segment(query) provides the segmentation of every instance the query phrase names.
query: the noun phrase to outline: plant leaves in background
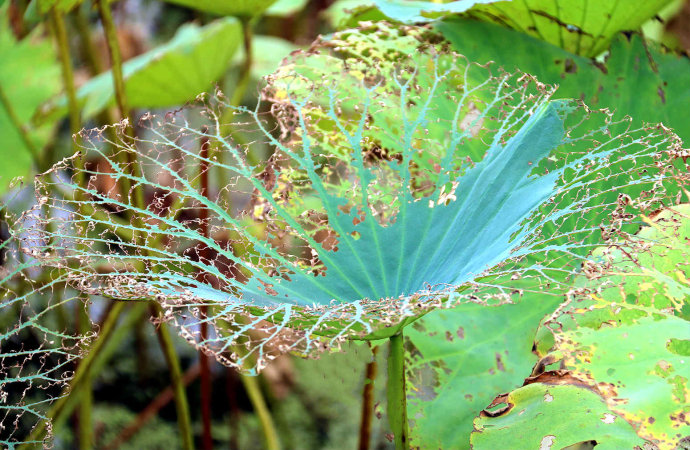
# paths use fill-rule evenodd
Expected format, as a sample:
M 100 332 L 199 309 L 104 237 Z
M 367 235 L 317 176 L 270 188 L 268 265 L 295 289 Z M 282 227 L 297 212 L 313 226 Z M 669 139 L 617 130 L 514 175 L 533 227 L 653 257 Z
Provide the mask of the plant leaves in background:
M 252 62 L 251 75 L 257 82 L 262 78 L 274 72 L 280 65 L 282 60 L 299 47 L 284 39 L 272 36 L 257 35 L 252 38 Z M 242 46 L 236 53 L 233 59 L 233 64 L 241 64 L 244 59 L 244 49 Z
M 583 0 L 534 0 L 529 2 L 516 2 L 508 1 L 496 2 L 489 5 L 478 5 L 469 12 L 470 15 L 506 26 L 558 46 L 574 54 L 590 57 L 595 57 L 608 49 L 612 38 L 622 31 L 637 31 L 643 23 L 652 18 L 673 0 L 655 0 L 637 4 L 633 8 L 628 5 L 623 6 L 616 0 L 604 0 L 593 3 Z
M 688 440 L 690 435 L 690 423 L 687 418 L 690 407 L 690 388 L 687 377 L 690 352 L 690 323 L 681 316 L 687 309 L 690 297 L 686 275 L 690 221 L 688 205 L 679 205 L 658 215 L 637 234 L 649 248 L 633 257 L 612 247 L 598 250 L 576 285 L 598 288 L 595 294 L 576 296 L 562 306 L 546 321 L 539 332 L 539 344 L 534 347 L 541 358 L 527 382 L 536 383 L 548 379 L 558 384 L 587 390 L 602 402 L 608 411 L 606 424 L 627 421 L 640 437 L 649 441 L 662 450 L 679 448 L 683 439 Z M 471 436 L 474 445 L 500 438 L 507 442 L 525 438 L 530 426 L 517 417 L 522 408 L 516 403 L 511 409 L 492 417 L 484 413 L 475 421 L 476 432 Z M 533 418 L 554 416 L 548 412 L 553 406 L 541 401 L 528 408 Z M 568 445 L 560 437 L 557 423 L 541 427 L 540 435 L 555 435 L 554 445 Z M 601 424 L 595 423 L 596 427 L 586 429 L 592 435 L 583 437 L 602 445 L 608 441 L 596 437 Z M 592 415 L 586 411 L 571 411 L 569 425 Z M 545 344 L 544 334 L 552 334 L 551 344 Z M 515 396 L 526 387 L 511 393 Z
M 596 64 L 589 60 L 520 33 L 487 23 L 464 19 L 452 19 L 438 24 L 437 28 L 457 51 L 462 51 L 470 60 L 482 63 L 492 61 L 508 70 L 519 70 L 532 74 L 545 83 L 559 84 L 556 98 L 580 98 L 591 107 L 608 109 L 629 115 L 637 122 L 660 123 L 672 128 L 686 142 L 690 142 L 690 121 L 685 113 L 690 107 L 690 60 L 687 56 L 665 51 L 655 44 L 646 41 L 638 35 L 627 37 L 621 35 L 614 39 L 611 45 L 610 54 L 603 65 Z M 483 36 L 481 41 L 476 40 L 477 35 Z M 505 42 L 510 42 L 511 46 L 505 46 Z
M 460 449 L 469 448 L 469 436 L 473 428 L 473 420 L 498 392 L 507 392 L 522 385 L 525 375 L 538 360 L 531 350 L 534 333 L 543 317 L 554 310 L 561 299 L 548 296 L 533 296 L 517 304 L 496 306 L 488 310 L 480 305 L 461 305 L 452 309 L 433 311 L 406 328 L 406 358 L 408 401 L 407 408 L 410 419 L 411 447 L 416 448 L 447 448 Z
M 298 12 L 304 9 L 308 2 L 308 0 L 278 0 L 271 4 L 265 12 L 265 15 L 269 16 L 278 17 L 287 17 L 293 15 Z M 278 52 L 279 55 L 285 56 L 287 54 Z
M 0 167 L 0 195 L 7 190 L 12 179 L 16 177 L 28 175 L 34 162 L 31 150 L 16 125 L 25 127 L 30 144 L 39 154 L 47 143 L 54 124 L 53 120 L 40 127 L 33 127 L 29 124 L 30 119 L 39 105 L 60 91 L 60 69 L 56 61 L 55 53 L 51 43 L 40 39 L 41 30 L 37 30 L 18 43 L 6 22 L 0 26 L 0 83 L 4 97 L 0 103 L 0 156 L 2 160 Z M 4 8 L 0 12 L 2 23 L 7 20 Z M 15 123 L 13 116 L 19 123 Z
M 629 305 L 619 298 L 619 302 L 597 301 L 580 301 L 564 309 L 551 326 L 564 327 L 555 333 L 556 344 L 551 353 L 542 356 L 549 364 L 558 363 L 574 377 L 600 393 L 611 412 L 620 416 L 634 426 L 639 436 L 655 443 L 662 450 L 676 448 L 682 438 L 690 437 L 690 424 L 687 419 L 687 414 L 690 409 L 690 388 L 688 384 L 688 363 L 690 335 L 688 321 L 653 309 Z
M 618 416 L 611 413 L 599 395 L 588 388 L 579 384 L 563 384 L 569 381 L 567 377 L 546 376 L 530 384 L 497 398 L 494 406 L 475 420 L 474 425 L 475 429 L 471 437 L 471 448 L 475 450 L 491 450 L 499 448 L 544 449 L 589 449 L 593 448 L 610 450 L 629 449 L 641 449 L 646 442 L 637 436 L 633 427 Z
M 655 0 L 632 7 L 624 7 L 614 0 L 604 0 L 591 5 L 587 0 L 566 1 L 534 0 L 527 2 L 499 1 L 453 1 L 445 3 L 426 1 L 384 0 L 343 0 L 331 6 L 329 14 L 334 23 L 342 26 L 355 26 L 363 20 L 379 20 L 388 19 L 407 24 L 429 22 L 451 14 L 464 13 L 468 16 L 499 24 L 555 45 L 571 53 L 588 57 L 595 57 L 608 49 L 611 39 L 622 31 L 636 31 L 673 0 Z
M 166 2 L 175 4 L 200 11 L 223 16 L 235 16 L 245 18 L 250 18 L 261 14 L 274 3 L 276 3 L 276 0 L 165 0 Z
M 83 0 L 33 0 L 27 9 L 37 7 L 38 12 L 41 14 L 45 14 L 53 7 L 62 12 L 66 12 L 70 11 L 73 7 L 80 3 Z
M 227 68 L 232 57 L 242 41 L 240 24 L 237 19 L 230 17 L 219 19 L 202 27 L 192 24 L 185 25 L 179 29 L 171 41 L 146 53 L 126 61 L 123 65 L 126 92 L 130 106 L 136 108 L 155 108 L 179 105 L 194 99 L 199 93 L 210 90 Z M 92 117 L 107 107 L 114 103 L 114 90 L 111 71 L 107 71 L 91 79 L 78 89 L 77 98 L 82 107 L 82 114 L 84 118 Z M 63 96 L 42 108 L 41 118 L 65 115 L 67 110 L 66 100 Z

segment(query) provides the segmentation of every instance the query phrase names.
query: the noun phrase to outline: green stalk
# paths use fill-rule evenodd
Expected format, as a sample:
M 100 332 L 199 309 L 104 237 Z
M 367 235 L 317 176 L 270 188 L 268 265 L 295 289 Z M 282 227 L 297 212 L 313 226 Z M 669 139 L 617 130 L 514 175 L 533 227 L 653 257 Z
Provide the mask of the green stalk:
M 0 103 L 7 113 L 9 117 L 10 121 L 17 131 L 23 143 L 30 153 L 33 159 L 37 165 L 41 165 L 39 161 L 41 158 L 40 151 L 30 139 L 27 128 L 21 122 L 3 88 L 0 83 Z
M 93 402 L 92 371 L 88 368 L 85 373 L 80 389 L 81 393 L 77 416 L 79 450 L 88 450 L 92 448 L 93 436 L 92 410 Z M 77 313 L 78 327 L 80 334 L 85 334 L 91 331 L 91 323 L 88 311 L 88 303 L 84 301 L 83 308 L 81 308 L 82 304 L 78 301 L 75 306 L 78 310 Z M 81 296 L 85 297 L 83 293 Z
M 122 119 L 129 120 L 131 125 L 131 113 L 129 109 L 126 94 L 122 65 L 122 59 L 117 36 L 117 30 L 113 20 L 110 4 L 107 0 L 97 0 L 98 9 L 105 34 L 108 49 L 111 60 L 111 70 L 114 86 L 116 102 Z M 125 160 L 124 162 L 132 174 L 138 174 L 139 170 L 136 155 L 131 152 L 123 152 Z M 136 205 L 144 205 L 143 189 L 137 184 L 132 188 L 133 200 Z M 128 198 L 129 192 L 131 187 L 128 178 L 123 178 L 118 180 L 121 184 L 123 198 Z M 133 138 L 133 129 L 130 124 L 127 128 L 127 135 Z
M 80 150 L 75 142 L 81 126 L 80 108 L 77 102 L 73 68 L 69 50 L 66 28 L 63 14 L 54 6 L 50 11 L 50 17 L 57 44 L 63 82 L 68 102 L 68 110 L 70 129 L 73 140 L 73 152 Z M 89 450 L 92 446 L 92 414 L 93 396 L 90 370 L 87 366 L 84 372 L 83 379 L 81 383 L 81 393 L 77 416 L 77 433 L 80 450 Z M 77 333 L 87 333 L 91 328 L 86 301 L 83 308 L 79 308 L 81 303 L 77 302 Z M 81 166 L 81 161 L 78 157 L 75 161 L 77 182 L 83 186 L 83 173 Z M 44 157 L 44 164 L 52 164 L 54 157 L 52 150 Z M 48 167 L 41 167 L 45 171 Z
M 85 14 L 84 6 L 92 6 L 87 4 L 81 4 L 83 5 L 78 5 L 74 12 L 75 27 L 79 36 L 82 47 L 82 53 L 92 75 L 95 76 L 103 71 L 102 63 L 97 56 L 97 51 L 93 42 L 89 28 L 88 20 Z
M 251 376 L 242 374 L 240 370 L 239 377 L 242 383 L 254 410 L 259 420 L 264 437 L 266 450 L 279 450 L 282 448 L 277 430 L 258 382 L 258 376 Z M 241 363 L 244 368 L 250 367 L 252 363 L 246 360 L 252 356 L 246 356 L 246 351 L 243 345 L 240 343 L 233 346 L 232 350 L 243 357 Z M 239 324 L 244 321 L 240 317 Z
M 388 381 L 387 388 L 388 410 L 389 422 L 394 435 L 394 441 L 396 450 L 405 450 L 409 449 L 409 437 L 406 404 L 405 370 L 404 363 L 404 340 L 402 331 L 388 339 L 390 342 L 390 349 L 388 359 Z
M 171 382 L 173 388 L 178 422 L 182 440 L 182 448 L 185 450 L 190 450 L 194 449 L 193 436 L 190 414 L 185 389 L 185 385 L 179 361 L 167 323 L 161 323 L 157 325 L 157 336 L 164 354 L 170 372 Z M 151 302 L 150 305 L 152 315 L 157 316 L 161 316 L 163 312 L 161 306 L 155 302 Z
M 368 450 L 370 447 L 371 433 L 371 424 L 374 413 L 374 384 L 377 373 L 377 365 L 376 356 L 379 348 L 370 346 L 372 354 L 372 359 L 366 366 L 365 378 L 362 396 L 362 410 L 360 426 L 360 432 L 358 450 Z
M 114 355 L 117 350 L 124 339 L 130 336 L 130 331 L 132 327 L 147 311 L 147 302 L 132 302 L 126 314 L 122 312 L 122 319 L 118 321 L 118 325 L 114 330 L 108 340 L 100 350 L 90 367 L 90 373 L 92 377 L 100 373 L 108 362 Z M 59 430 L 62 426 L 64 421 L 78 406 L 81 399 L 81 384 L 71 385 L 69 392 L 69 399 L 63 409 L 61 414 L 52 420 L 53 431 Z M 110 310 L 106 312 L 106 320 L 110 316 L 110 312 L 115 305 L 127 302 L 113 302 Z M 99 326 L 102 330 L 103 325 Z
M 244 55 L 244 59 L 241 68 L 239 80 L 237 82 L 230 102 L 232 106 L 237 106 L 240 104 L 248 86 L 251 76 L 251 70 L 253 63 L 252 45 L 253 37 L 253 20 L 246 18 L 242 18 L 241 21 L 243 33 Z M 234 111 L 231 107 L 229 111 Z
M 109 2 L 106 0 L 97 0 L 98 9 L 105 35 L 111 61 L 112 72 L 116 101 L 120 114 L 122 118 L 130 118 L 130 112 L 128 108 L 122 66 L 122 59 L 117 36 L 117 30 L 113 20 Z
M 260 388 L 257 377 L 241 375 L 240 378 L 255 412 L 260 422 L 262 428 L 265 441 L 265 448 L 268 450 L 280 450 L 281 446 L 278 434 Z

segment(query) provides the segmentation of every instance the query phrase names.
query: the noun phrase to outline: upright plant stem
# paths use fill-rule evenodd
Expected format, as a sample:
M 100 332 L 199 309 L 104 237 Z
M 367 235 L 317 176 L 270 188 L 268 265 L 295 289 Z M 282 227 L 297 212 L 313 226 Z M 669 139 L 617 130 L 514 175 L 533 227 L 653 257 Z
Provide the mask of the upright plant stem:
M 252 376 L 243 376 L 240 377 L 247 394 L 261 425 L 264 435 L 266 450 L 280 450 L 281 446 L 279 438 L 272 418 L 260 388 L 258 381 L 258 377 Z
M 110 3 L 106 0 L 97 0 L 98 8 L 105 35 L 111 61 L 111 70 L 114 86 L 116 102 L 122 119 L 131 121 L 131 115 L 127 100 L 122 67 L 122 59 L 116 29 L 110 8 Z M 123 152 L 125 163 L 130 173 L 137 175 L 139 170 L 136 155 L 132 152 Z M 143 189 L 137 184 L 133 188 L 131 194 L 136 205 L 144 205 Z M 119 180 L 122 185 L 123 198 L 127 198 L 129 194 L 130 184 L 126 177 Z M 128 136 L 133 137 L 133 129 L 130 125 L 126 130 Z
M 213 443 L 211 425 L 211 404 L 212 386 L 210 368 L 210 358 L 201 350 L 199 350 L 201 385 L 202 426 L 203 430 L 202 439 L 202 448 L 205 450 L 213 450 Z M 209 196 L 209 165 L 206 160 L 209 155 L 209 140 L 205 136 L 201 141 L 200 155 L 199 174 L 201 183 L 200 194 L 208 198 Z M 204 207 L 199 211 L 200 228 L 200 232 L 203 237 L 209 238 L 209 218 L 208 209 Z M 208 326 L 206 319 L 208 312 L 208 305 L 203 305 L 200 310 L 202 321 L 200 327 L 201 340 L 204 342 L 208 339 Z M 206 264 L 211 263 L 210 252 L 208 247 L 204 245 L 200 252 L 200 260 Z M 201 272 L 197 275 L 201 282 L 204 282 L 205 273 Z M 208 130 L 204 128 L 203 133 L 206 134 Z
M 388 339 L 390 342 L 390 349 L 388 359 L 388 382 L 387 386 L 388 410 L 389 422 L 393 432 L 395 445 L 396 450 L 409 450 L 408 426 L 406 404 L 405 370 L 404 365 L 404 340 L 402 331 Z
M 84 3 L 75 8 L 74 15 L 75 27 L 79 35 L 82 48 L 82 53 L 86 63 L 92 75 L 97 75 L 103 71 L 102 63 L 97 56 L 97 51 L 91 37 L 88 20 L 84 11 Z
M 70 54 L 65 22 L 63 14 L 54 6 L 50 11 L 50 17 L 57 44 L 63 82 L 68 102 L 68 110 L 70 129 L 73 140 L 73 152 L 79 151 L 76 141 L 81 125 L 80 109 L 77 102 L 73 68 Z M 89 450 L 92 446 L 92 414 L 93 396 L 91 378 L 91 370 L 88 366 L 84 371 L 83 380 L 81 384 L 81 396 L 76 416 L 78 441 L 80 450 Z M 85 300 L 83 309 L 78 301 L 76 305 L 77 334 L 85 334 L 91 330 L 91 323 L 88 311 L 88 305 L 86 295 L 80 295 L 81 299 Z M 76 175 L 78 184 L 83 184 L 83 173 L 80 166 L 80 160 L 76 160 L 77 168 Z M 53 163 L 54 156 L 49 152 L 43 162 L 45 166 Z M 45 171 L 48 167 L 41 167 Z
M 106 0 L 97 0 L 98 9 L 105 35 L 111 61 L 112 72 L 116 101 L 120 114 L 122 118 L 130 118 L 122 68 L 122 59 L 117 36 L 117 30 L 113 20 L 109 2 Z
M 79 450 L 88 450 L 92 449 L 93 435 L 92 410 L 93 402 L 92 372 L 90 367 L 85 372 L 84 379 L 80 390 L 81 392 L 77 416 Z M 83 309 L 80 302 L 76 303 L 79 332 L 85 334 L 91 331 L 91 323 L 89 313 L 88 303 L 85 302 Z M 83 293 L 81 297 L 87 297 Z
M 180 430 L 182 441 L 182 448 L 185 450 L 191 450 L 194 448 L 193 437 L 190 414 L 185 389 L 185 384 L 180 365 L 170 332 L 166 323 L 161 323 L 157 325 L 157 336 L 164 354 L 170 373 L 172 387 L 173 387 L 178 424 Z M 155 316 L 162 316 L 162 307 L 157 303 L 151 301 L 151 313 Z
M 74 82 L 74 77 L 67 36 L 66 28 L 63 14 L 54 7 L 50 9 L 51 19 L 55 32 L 55 37 L 58 44 L 58 52 L 60 60 L 64 87 L 67 96 L 70 130 L 72 134 L 78 133 L 81 127 L 80 110 L 76 96 L 76 88 Z
M 360 426 L 360 432 L 358 450 L 367 450 L 370 448 L 371 428 L 374 406 L 374 384 L 377 373 L 377 365 L 376 356 L 378 351 L 378 347 L 371 347 L 372 357 L 371 361 L 367 363 L 362 398 L 362 412 Z
M 22 123 L 15 111 L 1 84 L 0 85 L 0 103 L 7 113 L 9 117 L 10 121 L 17 131 L 23 143 L 30 153 L 37 165 L 40 165 L 41 154 L 39 150 L 30 138 L 26 127 Z
M 242 22 L 244 53 L 244 59 L 240 70 L 240 76 L 236 84 L 231 100 L 231 106 L 237 106 L 241 103 L 251 78 L 251 70 L 253 63 L 252 40 L 253 42 L 253 21 L 245 17 Z M 230 108 L 230 112 L 234 109 Z

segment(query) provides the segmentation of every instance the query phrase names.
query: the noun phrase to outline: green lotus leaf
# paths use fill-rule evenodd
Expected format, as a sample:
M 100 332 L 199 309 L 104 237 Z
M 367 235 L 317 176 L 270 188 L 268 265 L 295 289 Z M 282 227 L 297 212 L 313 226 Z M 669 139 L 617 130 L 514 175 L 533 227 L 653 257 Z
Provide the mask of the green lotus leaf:
M 287 17 L 295 14 L 300 11 L 304 9 L 308 2 L 308 0 L 277 0 L 266 9 L 265 14 L 268 16 L 283 17 Z
M 600 392 L 610 410 L 634 426 L 639 436 L 652 442 L 662 449 L 674 449 L 690 432 L 687 416 L 690 411 L 690 388 L 687 383 L 687 357 L 682 349 L 690 337 L 688 321 L 650 308 L 626 304 L 624 300 L 609 302 L 594 295 L 594 299 L 576 299 L 545 325 L 554 331 L 555 347 L 541 359 L 550 364 L 558 364 L 577 378 Z
M 606 108 L 617 113 L 630 115 L 638 123 L 662 123 L 671 128 L 687 143 L 690 139 L 690 123 L 684 113 L 690 106 L 690 92 L 686 88 L 690 83 L 690 59 L 685 55 L 670 52 L 636 34 L 615 36 L 610 45 L 610 53 L 603 63 L 598 63 L 522 33 L 492 24 L 465 19 L 454 18 L 437 24 L 436 28 L 451 44 L 455 50 L 463 53 L 468 59 L 481 63 L 492 62 L 508 71 L 519 70 L 533 75 L 543 82 L 560 86 L 554 95 L 558 98 L 580 98 L 591 107 Z M 483 36 L 480 41 L 475 36 Z
M 277 1 L 275 0 L 203 0 L 199 1 L 183 0 L 164 0 L 167 2 L 208 13 L 226 16 L 236 16 L 249 18 L 260 14 Z
M 217 20 L 202 27 L 190 24 L 181 27 L 172 40 L 148 52 L 126 61 L 123 65 L 123 73 L 129 106 L 136 108 L 154 108 L 180 105 L 192 100 L 201 92 L 208 91 L 227 69 L 232 57 L 242 41 L 240 26 L 238 19 L 230 17 Z M 115 102 L 114 89 L 111 71 L 107 71 L 91 79 L 77 90 L 77 99 L 82 108 L 82 114 L 84 118 L 92 117 Z M 42 107 L 39 119 L 51 118 L 67 114 L 67 103 L 63 96 Z
M 14 178 L 28 175 L 34 162 L 34 158 L 39 158 L 43 148 L 51 137 L 55 121 L 51 121 L 39 127 L 31 126 L 30 119 L 40 104 L 60 91 L 60 71 L 54 50 L 50 42 L 40 39 L 40 28 L 20 41 L 15 40 L 10 27 L 6 22 L 6 16 L 2 16 L 0 30 L 0 83 L 3 96 L 0 102 L 0 157 L 3 161 L 0 165 L 0 194 L 5 192 Z M 0 14 L 6 13 L 6 8 L 2 8 Z
M 525 373 L 529 372 L 538 359 L 531 351 L 534 333 L 543 317 L 552 312 L 562 299 L 549 296 L 533 296 L 518 303 L 493 307 L 488 310 L 481 305 L 469 304 L 431 312 L 405 329 L 406 343 L 406 360 L 408 401 L 407 406 L 410 423 L 411 446 L 422 448 L 447 448 L 460 449 L 469 448 L 469 439 L 475 418 L 494 398 L 498 392 L 508 392 L 522 385 Z
M 543 382 L 532 383 L 496 398 L 492 407 L 488 408 L 474 421 L 475 430 L 471 436 L 472 449 L 480 450 L 501 448 L 540 449 L 558 449 L 597 448 L 613 450 L 625 448 L 642 449 L 646 442 L 637 436 L 633 427 L 619 416 L 610 412 L 606 404 L 596 392 L 574 380 L 570 383 L 568 377 L 552 375 Z

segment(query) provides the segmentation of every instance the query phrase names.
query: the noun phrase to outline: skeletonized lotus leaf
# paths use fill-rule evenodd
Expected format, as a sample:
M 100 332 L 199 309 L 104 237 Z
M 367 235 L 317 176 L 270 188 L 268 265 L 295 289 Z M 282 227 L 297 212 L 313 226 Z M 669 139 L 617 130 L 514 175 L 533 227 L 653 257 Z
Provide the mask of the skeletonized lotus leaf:
M 192 100 L 201 92 L 208 91 L 225 71 L 242 40 L 239 21 L 231 17 L 220 19 L 202 27 L 192 24 L 183 25 L 170 41 L 150 51 L 126 61 L 123 65 L 123 72 L 126 93 L 130 106 L 136 108 L 153 108 L 180 105 Z M 107 71 L 91 79 L 77 90 L 77 99 L 82 108 L 83 117 L 91 117 L 114 103 L 114 88 L 111 71 Z M 44 106 L 40 114 L 41 120 L 67 114 L 67 99 L 63 96 Z
M 639 229 L 638 212 L 657 208 L 673 194 L 679 140 L 661 126 L 630 130 L 617 136 L 608 132 L 617 122 L 604 112 L 592 112 L 576 101 L 549 100 L 550 88 L 523 74 L 496 73 L 432 46 L 391 63 L 383 60 L 310 79 L 299 74 L 283 79 L 282 99 L 271 104 L 275 116 L 236 107 L 238 119 L 231 127 L 254 138 L 246 145 L 229 138 L 226 124 L 218 123 L 228 107 L 221 97 L 165 117 L 144 116 L 139 137 L 131 140 L 120 127 L 116 139 L 101 130 L 81 133 L 85 144 L 82 153 L 58 164 L 37 181 L 38 208 L 28 215 L 33 224 L 25 240 L 42 254 L 60 255 L 77 289 L 121 299 L 157 299 L 167 310 L 166 318 L 175 321 L 186 338 L 216 354 L 223 363 L 260 367 L 276 353 L 291 350 L 307 353 L 336 344 L 341 338 L 386 338 L 429 309 L 466 302 L 490 305 L 509 303 L 532 291 L 563 295 L 588 252 L 618 235 Z M 252 163 L 267 146 L 273 154 L 266 162 Z M 276 100 L 275 79 L 264 95 Z M 86 158 L 85 170 L 71 164 L 75 158 Z M 209 335 L 200 335 L 199 322 L 210 324 Z M 40 208 L 50 209 L 59 220 L 46 219 Z M 622 192 L 632 199 L 623 206 L 616 201 Z M 102 188 L 124 183 L 131 189 Z M 97 273 L 96 265 L 111 267 Z M 85 212 L 84 205 L 101 215 Z
M 0 243 L 0 366 L 0 445 L 11 449 L 19 443 L 27 443 L 37 448 L 51 439 L 51 429 L 48 422 L 47 412 L 52 403 L 66 394 L 64 390 L 74 368 L 74 364 L 80 356 L 84 340 L 91 337 L 91 333 L 82 334 L 60 322 L 56 317 L 74 316 L 76 308 L 83 308 L 79 292 L 67 287 L 68 276 L 66 271 L 45 265 L 20 250 L 20 240 L 13 236 Z M 37 438 L 30 437 L 31 431 L 40 424 L 46 426 L 47 435 Z
M 606 261 L 607 267 L 602 277 L 592 276 L 590 280 L 582 280 L 578 285 L 598 287 L 598 296 L 609 302 L 623 302 L 652 308 L 681 317 L 686 320 L 690 319 L 690 269 L 688 261 L 688 241 L 690 237 L 690 209 L 687 204 L 682 204 L 656 214 L 653 218 L 644 218 L 648 225 L 642 229 L 638 235 L 645 239 L 646 245 L 645 251 L 637 253 L 634 259 L 619 249 L 601 249 L 593 253 L 592 261 Z

